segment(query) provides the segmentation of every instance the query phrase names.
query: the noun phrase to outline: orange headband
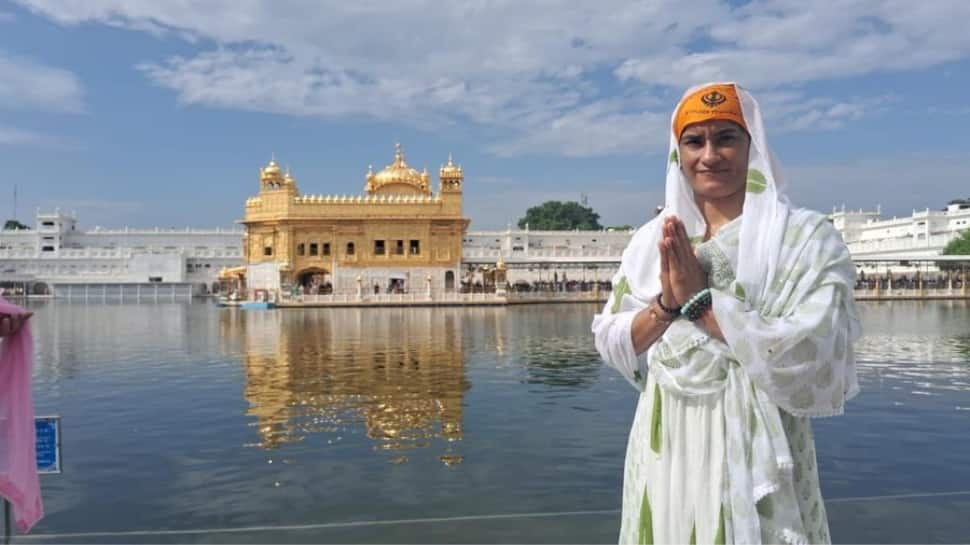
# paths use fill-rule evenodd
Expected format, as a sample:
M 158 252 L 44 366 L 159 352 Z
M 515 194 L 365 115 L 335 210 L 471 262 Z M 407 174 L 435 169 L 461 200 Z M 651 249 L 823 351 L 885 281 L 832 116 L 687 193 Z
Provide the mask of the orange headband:
M 733 121 L 747 130 L 743 115 L 739 97 L 735 85 L 710 85 L 696 91 L 684 99 L 674 119 L 673 126 L 674 136 L 679 139 L 683 131 L 688 125 L 714 119 Z

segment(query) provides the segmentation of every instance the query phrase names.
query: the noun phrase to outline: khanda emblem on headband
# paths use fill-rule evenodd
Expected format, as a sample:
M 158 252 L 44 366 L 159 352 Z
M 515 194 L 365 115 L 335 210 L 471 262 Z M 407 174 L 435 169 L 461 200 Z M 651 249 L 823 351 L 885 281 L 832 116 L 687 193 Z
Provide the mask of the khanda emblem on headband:
M 709 107 L 713 108 L 718 106 L 724 103 L 727 99 L 727 97 L 721 93 L 717 91 L 712 91 L 712 92 L 705 94 L 701 99 L 703 103 Z

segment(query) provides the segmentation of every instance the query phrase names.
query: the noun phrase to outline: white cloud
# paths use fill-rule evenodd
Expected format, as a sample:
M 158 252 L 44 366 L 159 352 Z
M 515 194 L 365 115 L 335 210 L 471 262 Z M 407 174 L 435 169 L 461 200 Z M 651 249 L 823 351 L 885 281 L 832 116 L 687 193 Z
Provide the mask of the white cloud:
M 639 152 L 654 146 L 665 147 L 664 122 L 682 87 L 704 80 L 735 79 L 760 92 L 795 94 L 803 105 L 787 108 L 776 124 L 784 130 L 831 130 L 879 110 L 871 102 L 852 97 L 806 97 L 800 84 L 882 72 L 918 69 L 970 56 L 970 34 L 963 28 L 970 17 L 970 1 L 835 0 L 823 3 L 788 0 L 755 0 L 737 9 L 719 0 L 696 0 L 685 10 L 675 0 L 575 2 L 535 1 L 441 2 L 430 0 L 323 2 L 306 0 L 272 1 L 163 2 L 127 0 L 20 0 L 28 9 L 66 25 L 94 22 L 157 34 L 171 34 L 195 41 L 199 49 L 189 56 L 146 60 L 138 67 L 154 82 L 176 92 L 179 103 L 301 116 L 364 116 L 428 127 L 468 122 L 502 130 L 511 134 L 489 148 L 504 155 L 543 152 L 579 156 Z
M 915 209 L 939 209 L 945 207 L 948 199 L 968 197 L 970 182 L 970 159 L 962 154 L 939 153 L 880 158 L 866 158 L 835 163 L 791 165 L 785 168 L 790 195 L 795 204 L 829 212 L 833 205 L 844 204 L 850 208 L 863 208 L 871 211 L 881 204 L 884 215 L 908 216 Z
M 752 2 L 711 28 L 709 37 L 719 43 L 717 48 L 704 51 L 693 51 L 678 43 L 675 53 L 664 56 L 651 54 L 626 60 L 616 70 L 617 77 L 680 87 L 710 80 L 737 80 L 752 88 L 769 88 L 775 86 L 898 70 L 918 69 L 963 58 L 970 54 L 970 35 L 964 31 L 965 22 L 970 19 L 970 3 L 959 0 L 944 0 L 922 3 L 887 0 L 835 0 L 823 3 L 786 0 Z
M 808 130 L 831 130 L 840 128 L 849 122 L 856 121 L 867 115 L 883 111 L 891 104 L 899 100 L 894 95 L 889 94 L 873 97 L 852 97 L 842 100 L 838 100 L 827 97 L 809 96 L 801 91 L 768 91 L 757 95 L 765 119 L 770 121 L 771 126 L 781 132 Z
M 0 108 L 22 110 L 39 110 L 57 112 L 77 113 L 84 110 L 82 87 L 75 75 L 67 70 L 42 65 L 26 59 L 15 57 L 0 50 Z
M 39 147 L 53 149 L 72 149 L 69 145 L 60 138 L 56 136 L 38 132 L 22 129 L 16 127 L 0 125 L 0 146 L 5 147 Z
M 0 145 L 11 145 L 32 144 L 44 140 L 45 136 L 41 134 L 12 127 L 6 126 L 0 126 Z
M 669 115 L 644 111 L 637 113 L 618 111 L 618 105 L 601 101 L 578 107 L 544 123 L 533 126 L 530 131 L 517 138 L 492 145 L 489 149 L 499 155 L 516 155 L 524 153 L 560 153 L 567 156 L 591 156 L 622 153 L 664 153 L 668 142 L 665 128 L 669 120 Z

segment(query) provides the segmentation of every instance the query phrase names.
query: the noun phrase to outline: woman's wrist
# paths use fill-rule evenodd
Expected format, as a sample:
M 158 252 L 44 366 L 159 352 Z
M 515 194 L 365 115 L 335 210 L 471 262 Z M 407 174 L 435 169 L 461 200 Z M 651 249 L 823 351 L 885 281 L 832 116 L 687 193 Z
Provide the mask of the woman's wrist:
M 707 334 L 723 342 L 726 342 L 722 331 L 716 318 L 713 307 L 712 306 L 705 309 L 698 320 L 696 321 Z
M 663 312 L 654 300 L 646 307 L 640 310 L 634 317 L 631 327 L 631 338 L 633 342 L 635 352 L 639 355 L 646 350 L 664 334 L 667 329 L 677 316 L 665 316 Z
M 671 313 L 666 311 L 659 303 L 656 302 L 648 306 L 646 310 L 655 323 L 661 324 L 665 327 L 668 327 L 675 319 L 679 317 L 679 313 Z

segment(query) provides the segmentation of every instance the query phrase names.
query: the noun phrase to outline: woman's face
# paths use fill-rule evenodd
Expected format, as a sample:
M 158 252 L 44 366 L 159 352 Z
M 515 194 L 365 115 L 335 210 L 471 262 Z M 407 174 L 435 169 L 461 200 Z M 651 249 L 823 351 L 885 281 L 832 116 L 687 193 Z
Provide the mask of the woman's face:
M 750 143 L 750 137 L 740 126 L 733 122 L 724 120 L 711 120 L 688 126 L 683 132 L 679 141 L 679 152 L 681 160 L 681 168 L 693 190 L 695 195 L 712 200 L 718 200 L 734 196 L 745 191 Z

